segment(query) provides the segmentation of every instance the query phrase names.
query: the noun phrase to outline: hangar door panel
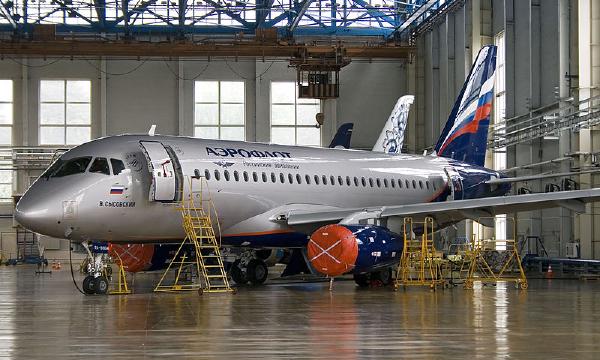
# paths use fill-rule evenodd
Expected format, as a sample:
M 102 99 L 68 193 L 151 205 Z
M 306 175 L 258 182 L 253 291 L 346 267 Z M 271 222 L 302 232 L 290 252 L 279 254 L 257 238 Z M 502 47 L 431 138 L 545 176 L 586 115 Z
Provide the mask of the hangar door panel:
M 141 141 L 140 143 L 148 164 L 149 171 L 152 175 L 152 184 L 149 197 L 151 201 L 174 201 L 176 196 L 176 176 L 172 160 L 165 148 L 160 142 L 151 142 Z

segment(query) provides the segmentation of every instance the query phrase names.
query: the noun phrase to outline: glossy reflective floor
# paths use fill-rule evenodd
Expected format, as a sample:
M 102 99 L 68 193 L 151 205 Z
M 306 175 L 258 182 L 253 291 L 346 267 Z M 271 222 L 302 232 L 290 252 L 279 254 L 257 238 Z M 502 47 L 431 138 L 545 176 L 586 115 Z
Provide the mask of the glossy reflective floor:
M 351 281 L 338 281 L 332 293 L 327 290 L 327 283 L 297 284 L 273 284 L 257 288 L 242 288 L 236 295 L 156 294 L 149 292 L 154 275 L 137 276 L 135 286 L 136 294 L 125 296 L 83 296 L 73 287 L 69 272 L 64 270 L 49 275 L 35 276 L 33 267 L 9 267 L 1 266 L 0 271 L 0 357 L 28 359 L 96 358 L 242 358 L 246 359 L 293 358 L 346 359 L 381 358 L 434 359 L 441 358 L 526 359 L 600 359 L 600 283 L 562 280 L 534 280 L 526 293 L 507 285 L 465 291 L 460 288 L 435 292 L 414 288 L 396 293 L 387 289 L 357 289 Z

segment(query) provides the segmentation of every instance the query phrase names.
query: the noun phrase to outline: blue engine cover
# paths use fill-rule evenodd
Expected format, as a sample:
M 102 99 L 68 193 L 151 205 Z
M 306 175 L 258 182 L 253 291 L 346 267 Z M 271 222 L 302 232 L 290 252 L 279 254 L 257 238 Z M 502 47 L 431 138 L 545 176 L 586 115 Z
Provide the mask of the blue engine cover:
M 403 238 L 399 235 L 383 227 L 371 225 L 342 225 L 352 231 L 358 242 L 358 255 L 355 264 L 354 273 L 362 273 L 374 271 L 383 267 L 389 266 L 399 261 L 403 248 Z

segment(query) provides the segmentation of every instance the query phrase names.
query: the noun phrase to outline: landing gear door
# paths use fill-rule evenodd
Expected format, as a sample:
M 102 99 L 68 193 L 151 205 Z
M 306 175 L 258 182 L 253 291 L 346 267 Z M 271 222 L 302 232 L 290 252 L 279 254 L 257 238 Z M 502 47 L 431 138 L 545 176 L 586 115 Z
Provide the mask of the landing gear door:
M 448 185 L 450 189 L 451 193 L 450 198 L 453 200 L 463 200 L 463 186 L 462 179 L 459 173 L 452 167 L 444 168 L 448 179 Z
M 149 171 L 152 175 L 152 184 L 149 197 L 150 201 L 174 201 L 176 196 L 176 178 L 173 163 L 168 153 L 163 145 L 159 142 L 152 142 L 140 141 L 140 144 L 147 161 Z

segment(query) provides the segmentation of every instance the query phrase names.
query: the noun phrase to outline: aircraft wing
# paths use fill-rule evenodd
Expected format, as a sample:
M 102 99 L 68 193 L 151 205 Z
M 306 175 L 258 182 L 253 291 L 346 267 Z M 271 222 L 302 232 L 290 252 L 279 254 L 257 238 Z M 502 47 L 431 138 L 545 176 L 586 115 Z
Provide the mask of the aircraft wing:
M 585 203 L 600 201 L 600 188 L 544 193 L 505 196 L 431 203 L 422 203 L 405 205 L 347 209 L 341 209 L 312 212 L 308 211 L 294 210 L 282 215 L 279 219 L 285 219 L 289 226 L 323 222 L 336 222 L 349 223 L 354 220 L 373 218 L 382 218 L 412 216 L 414 217 L 429 216 L 436 218 L 442 218 L 446 221 L 457 221 L 467 218 L 476 219 L 480 217 L 492 216 L 499 214 L 543 209 L 557 207 L 564 207 L 579 213 L 585 212 Z

